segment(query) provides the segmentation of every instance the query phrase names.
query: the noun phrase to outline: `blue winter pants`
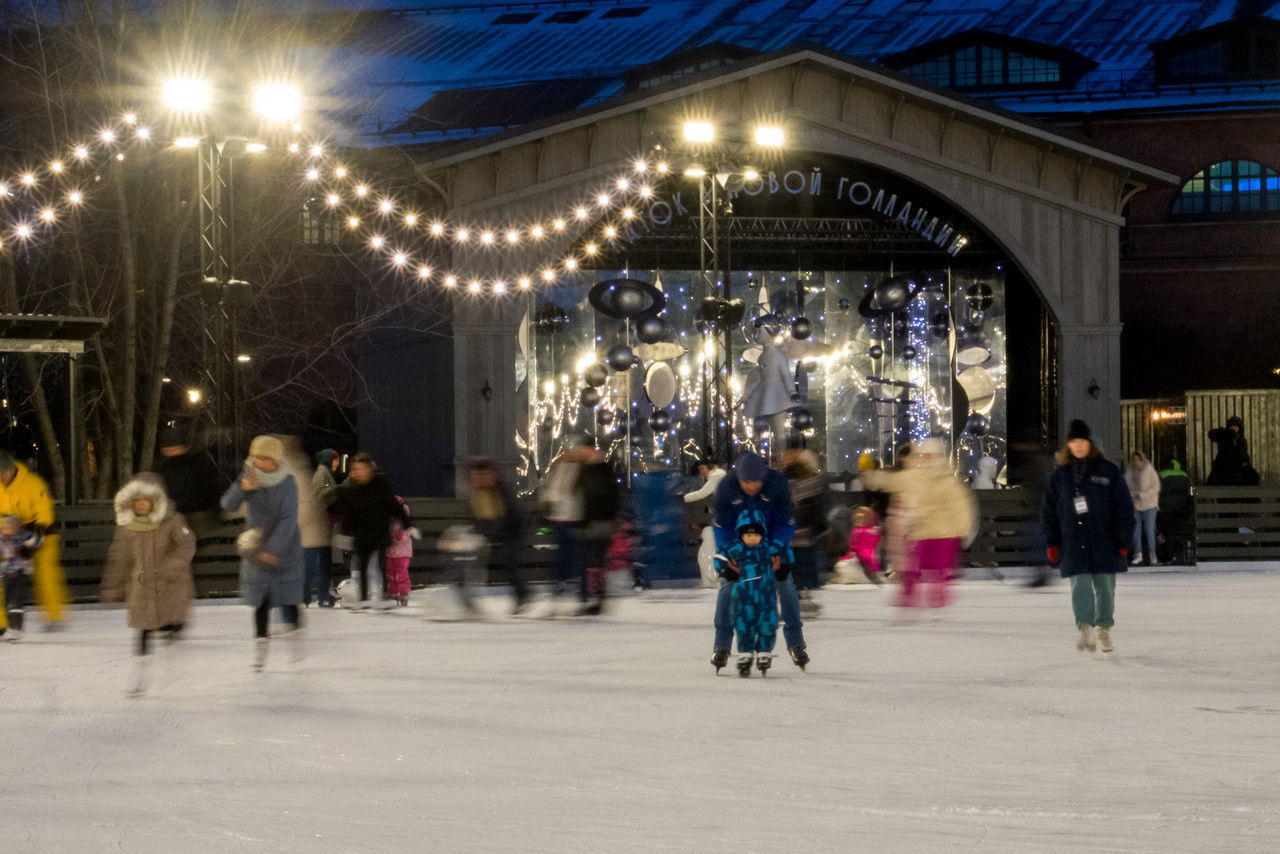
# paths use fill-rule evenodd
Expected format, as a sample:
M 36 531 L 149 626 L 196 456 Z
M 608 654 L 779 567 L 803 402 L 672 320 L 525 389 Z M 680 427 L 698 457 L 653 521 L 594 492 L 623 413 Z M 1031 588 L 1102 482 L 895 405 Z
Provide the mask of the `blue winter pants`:
M 313 600 L 322 604 L 331 604 L 333 600 L 330 593 L 331 549 L 327 546 L 322 547 L 304 547 L 304 586 L 302 604 L 308 604 Z
M 793 577 L 789 574 L 785 581 L 776 582 L 777 598 L 780 608 L 784 639 L 788 648 L 805 645 L 800 617 L 799 600 Z M 713 649 L 727 649 L 731 647 L 735 626 L 732 610 L 732 584 L 722 578 L 717 596 L 714 620 L 715 637 Z
M 1156 528 L 1158 508 L 1152 508 L 1147 510 L 1135 511 L 1135 520 L 1132 556 L 1142 554 L 1154 564 L 1156 560 Z M 1144 551 L 1143 546 L 1143 535 L 1145 531 L 1148 549 Z

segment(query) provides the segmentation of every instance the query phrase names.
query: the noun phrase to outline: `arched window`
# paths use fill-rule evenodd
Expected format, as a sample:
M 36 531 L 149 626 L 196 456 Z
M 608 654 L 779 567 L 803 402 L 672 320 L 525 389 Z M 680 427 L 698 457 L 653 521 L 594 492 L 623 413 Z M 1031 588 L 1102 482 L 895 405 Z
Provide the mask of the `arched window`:
M 1280 215 L 1280 172 L 1258 163 L 1244 160 L 1229 160 L 1216 163 L 1197 173 L 1184 184 L 1175 201 L 1171 213 L 1178 218 L 1209 219 L 1272 218 Z

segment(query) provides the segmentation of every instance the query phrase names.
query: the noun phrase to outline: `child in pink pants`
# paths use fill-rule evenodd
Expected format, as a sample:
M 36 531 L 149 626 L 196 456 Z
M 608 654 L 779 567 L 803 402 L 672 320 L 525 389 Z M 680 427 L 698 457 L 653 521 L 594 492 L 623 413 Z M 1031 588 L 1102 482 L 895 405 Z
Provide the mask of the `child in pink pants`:
M 391 543 L 386 552 L 386 594 L 388 598 L 395 599 L 401 607 L 407 605 L 410 588 L 409 566 L 413 551 L 413 540 L 407 529 L 398 520 L 391 523 Z M 397 500 L 407 508 L 403 499 L 396 495 Z

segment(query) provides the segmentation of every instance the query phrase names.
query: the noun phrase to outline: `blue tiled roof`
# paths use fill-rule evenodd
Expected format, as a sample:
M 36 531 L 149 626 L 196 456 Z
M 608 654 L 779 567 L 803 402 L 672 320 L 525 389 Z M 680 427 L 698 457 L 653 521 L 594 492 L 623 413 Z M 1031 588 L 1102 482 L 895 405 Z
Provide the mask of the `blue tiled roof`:
M 806 41 L 865 60 L 874 60 L 976 28 L 1069 49 L 1099 63 L 1070 90 L 1002 93 L 989 99 L 1004 107 L 1033 114 L 1151 108 L 1213 108 L 1221 104 L 1276 103 L 1280 98 L 1280 81 L 1231 85 L 1224 99 L 1225 86 L 1155 87 L 1152 44 L 1229 19 L 1239 0 L 756 0 L 636 0 L 523 2 L 401 5 L 371 0 L 384 11 L 337 57 L 345 95 L 368 108 L 361 113 L 360 129 L 372 142 L 404 124 L 412 112 L 440 92 L 561 80 L 619 80 L 618 85 L 594 87 L 585 104 L 618 92 L 624 71 L 677 52 L 718 41 L 765 52 Z M 420 132 L 414 139 L 428 141 L 477 133 L 462 128 Z M 1255 12 L 1278 18 L 1276 4 L 1252 3 Z

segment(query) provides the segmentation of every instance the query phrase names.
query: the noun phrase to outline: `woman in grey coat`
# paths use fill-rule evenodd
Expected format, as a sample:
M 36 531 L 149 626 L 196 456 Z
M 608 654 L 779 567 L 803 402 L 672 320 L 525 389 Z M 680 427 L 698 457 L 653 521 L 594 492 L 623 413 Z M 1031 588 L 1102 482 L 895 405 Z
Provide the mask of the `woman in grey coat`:
M 285 464 L 282 442 L 272 436 L 258 436 L 251 444 L 243 475 L 221 497 L 221 507 L 232 512 L 244 504 L 247 509 L 246 530 L 237 541 L 242 558 L 241 570 L 242 599 L 254 609 L 256 639 L 253 665 L 258 671 L 264 667 L 268 644 L 268 615 L 273 606 L 280 607 L 284 621 L 291 627 L 288 635 L 293 645 L 293 660 L 299 660 L 302 655 L 302 638 L 299 605 L 302 591 L 304 564 L 299 531 L 297 487 Z

